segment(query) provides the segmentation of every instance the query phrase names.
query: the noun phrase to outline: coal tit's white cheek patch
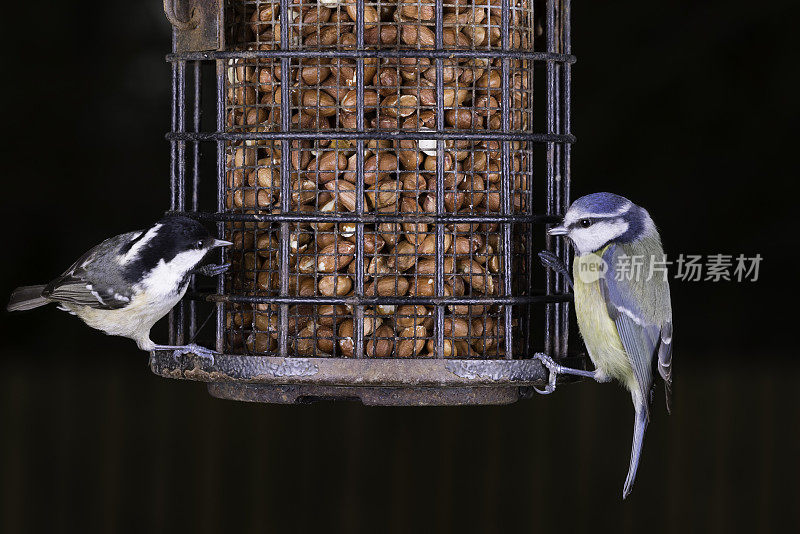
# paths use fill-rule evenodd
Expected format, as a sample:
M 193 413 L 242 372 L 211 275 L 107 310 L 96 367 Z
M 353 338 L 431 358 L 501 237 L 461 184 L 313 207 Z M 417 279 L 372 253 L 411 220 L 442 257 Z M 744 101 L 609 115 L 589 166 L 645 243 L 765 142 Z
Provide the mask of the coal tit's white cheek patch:
M 199 250 L 194 249 L 178 253 L 171 261 L 166 262 L 162 259 L 152 270 L 148 272 L 142 281 L 142 285 L 146 292 L 156 295 L 167 295 L 176 293 L 182 289 L 178 286 L 188 272 L 194 268 L 203 258 L 208 251 L 205 249 Z
M 580 227 L 572 229 L 569 235 L 580 255 L 596 251 L 609 242 L 625 234 L 629 228 L 629 224 L 621 219 L 614 219 L 612 220 L 596 222 L 587 228 Z

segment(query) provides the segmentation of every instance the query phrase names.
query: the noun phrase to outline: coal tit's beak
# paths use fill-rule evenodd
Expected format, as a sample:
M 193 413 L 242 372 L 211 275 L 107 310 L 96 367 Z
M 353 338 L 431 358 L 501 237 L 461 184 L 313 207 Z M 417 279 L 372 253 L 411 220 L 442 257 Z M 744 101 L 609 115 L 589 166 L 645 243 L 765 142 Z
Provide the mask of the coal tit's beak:
M 561 236 L 566 235 L 568 234 L 568 230 L 566 227 L 562 226 L 557 226 L 552 228 L 547 231 L 548 235 L 553 236 Z
M 219 247 L 230 246 L 234 244 L 232 242 L 218 239 L 214 239 L 212 243 L 211 248 L 215 248 Z

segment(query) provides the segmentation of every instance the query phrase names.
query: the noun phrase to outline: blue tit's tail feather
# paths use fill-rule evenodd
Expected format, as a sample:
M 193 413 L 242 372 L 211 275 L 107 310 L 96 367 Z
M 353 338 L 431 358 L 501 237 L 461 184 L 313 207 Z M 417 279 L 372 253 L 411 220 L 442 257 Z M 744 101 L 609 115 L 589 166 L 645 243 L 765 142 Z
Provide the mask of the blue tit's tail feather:
M 666 403 L 666 407 L 667 413 L 671 415 L 673 402 L 672 381 L 664 381 Z
M 43 285 L 37 285 L 35 286 L 25 286 L 17 288 L 12 293 L 7 308 L 8 311 L 21 311 L 36 308 L 47 304 L 51 301 L 41 296 L 45 286 Z
M 643 406 L 637 405 L 635 407 L 636 411 L 635 415 L 632 447 L 628 474 L 625 483 L 623 491 L 623 499 L 625 499 L 630 493 L 635 480 L 642 448 L 645 431 L 648 424 L 647 412 Z

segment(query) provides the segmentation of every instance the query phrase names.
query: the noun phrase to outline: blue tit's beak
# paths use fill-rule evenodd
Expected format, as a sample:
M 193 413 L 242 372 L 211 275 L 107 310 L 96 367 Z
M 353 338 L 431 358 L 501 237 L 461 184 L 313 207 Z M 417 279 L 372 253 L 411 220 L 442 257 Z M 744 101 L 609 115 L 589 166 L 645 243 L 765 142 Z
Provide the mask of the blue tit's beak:
M 560 236 L 567 235 L 568 233 L 568 229 L 562 226 L 557 226 L 552 228 L 547 231 L 548 235 L 553 236 Z
M 230 246 L 234 243 L 227 241 L 218 239 L 214 239 L 212 243 L 211 248 L 214 248 L 228 246 Z

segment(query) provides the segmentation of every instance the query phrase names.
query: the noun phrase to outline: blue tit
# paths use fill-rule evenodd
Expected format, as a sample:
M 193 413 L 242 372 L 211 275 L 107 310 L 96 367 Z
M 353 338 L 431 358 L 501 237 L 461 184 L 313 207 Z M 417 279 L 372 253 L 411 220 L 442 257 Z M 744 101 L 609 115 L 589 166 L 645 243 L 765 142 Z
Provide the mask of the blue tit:
M 574 374 L 591 377 L 600 382 L 616 379 L 630 391 L 635 411 L 633 442 L 628 474 L 624 485 L 623 499 L 630 493 L 637 471 L 644 435 L 648 422 L 656 367 L 665 384 L 667 411 L 671 410 L 672 364 L 672 317 L 670 292 L 665 270 L 666 262 L 659 234 L 648 212 L 625 198 L 611 193 L 595 193 L 577 199 L 566 212 L 562 224 L 548 230 L 549 235 L 567 237 L 574 246 L 573 276 L 575 310 L 579 328 L 595 371 L 586 371 L 564 368 L 545 356 L 542 361 L 551 371 L 551 391 L 556 373 Z

